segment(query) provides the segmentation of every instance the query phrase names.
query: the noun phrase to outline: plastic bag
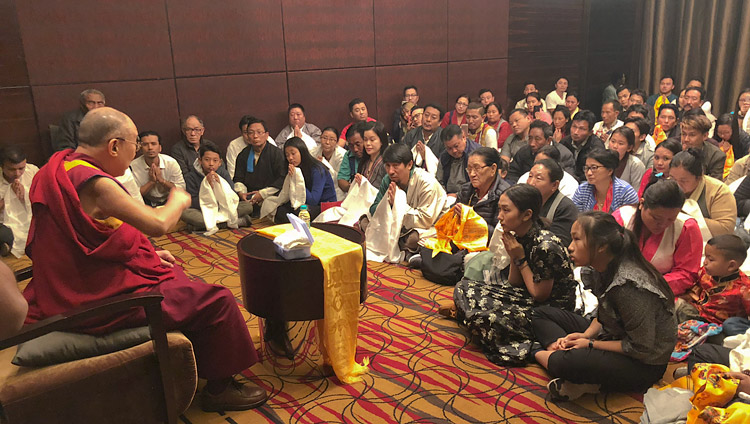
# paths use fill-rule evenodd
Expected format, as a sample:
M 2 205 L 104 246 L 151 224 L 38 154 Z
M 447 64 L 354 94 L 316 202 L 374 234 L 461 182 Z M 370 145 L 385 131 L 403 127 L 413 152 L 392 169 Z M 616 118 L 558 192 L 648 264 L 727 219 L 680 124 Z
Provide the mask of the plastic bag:
M 427 248 L 432 250 L 432 256 L 435 257 L 439 252 L 452 253 L 451 242 L 459 249 L 464 249 L 470 252 L 475 252 L 488 250 L 487 246 L 488 234 L 487 222 L 470 207 L 465 205 L 460 205 L 461 212 L 459 216 L 452 210 L 446 213 L 436 222 L 435 227 L 437 234 L 437 238 L 432 238 L 425 240 L 424 245 Z

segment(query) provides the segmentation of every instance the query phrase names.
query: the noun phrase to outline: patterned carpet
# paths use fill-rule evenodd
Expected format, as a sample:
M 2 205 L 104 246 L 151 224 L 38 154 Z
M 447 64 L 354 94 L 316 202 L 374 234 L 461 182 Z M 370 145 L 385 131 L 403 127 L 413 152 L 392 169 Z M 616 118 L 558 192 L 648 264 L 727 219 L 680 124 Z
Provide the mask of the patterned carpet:
M 370 357 L 370 371 L 361 383 L 345 386 L 333 378 L 303 383 L 291 378 L 280 378 L 259 363 L 243 374 L 268 390 L 270 398 L 266 405 L 256 410 L 222 414 L 202 412 L 196 401 L 181 419 L 185 423 L 419 423 L 477 422 L 490 423 L 610 423 L 637 423 L 643 409 L 640 396 L 620 395 L 587 396 L 576 402 L 553 403 L 546 399 L 547 374 L 540 366 L 532 365 L 522 368 L 504 368 L 490 363 L 455 322 L 441 318 L 436 312 L 439 303 L 451 298 L 452 289 L 434 284 L 422 278 L 421 273 L 404 267 L 370 262 L 368 266 L 369 297 L 361 307 L 357 361 Z M 235 245 L 247 230 L 224 230 L 210 237 L 178 232 L 154 240 L 155 244 L 171 251 L 190 276 L 228 287 L 242 303 Z M 259 342 L 258 319 L 244 312 L 254 341 Z
M 421 273 L 404 267 L 371 262 L 368 266 L 369 297 L 361 306 L 357 359 L 370 358 L 370 371 L 360 383 L 344 386 L 334 378 L 303 382 L 292 378 L 280 377 L 260 363 L 245 371 L 243 376 L 265 387 L 271 397 L 266 405 L 255 410 L 222 414 L 201 412 L 197 400 L 180 418 L 183 423 L 205 424 L 224 423 L 440 423 L 637 423 L 643 410 L 641 396 L 621 394 L 587 396 L 575 402 L 552 403 L 547 398 L 547 375 L 541 367 L 533 364 L 523 368 L 503 368 L 489 362 L 458 325 L 437 315 L 438 304 L 451 298 L 451 288 L 437 285 L 422 278 Z M 236 251 L 237 243 L 249 230 L 223 230 L 210 237 L 182 232 L 174 232 L 153 241 L 156 245 L 171 251 L 189 276 L 230 288 L 240 305 L 242 301 Z M 257 347 L 259 342 L 258 319 L 241 308 Z M 12 269 L 28 266 L 30 260 L 8 260 Z

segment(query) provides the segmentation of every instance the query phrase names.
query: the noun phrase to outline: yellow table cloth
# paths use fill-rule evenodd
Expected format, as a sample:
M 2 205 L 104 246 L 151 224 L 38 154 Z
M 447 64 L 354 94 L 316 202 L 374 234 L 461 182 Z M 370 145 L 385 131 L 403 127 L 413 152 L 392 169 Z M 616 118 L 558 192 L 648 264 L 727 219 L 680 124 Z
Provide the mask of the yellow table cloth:
M 360 366 L 355 359 L 357 342 L 358 320 L 360 292 L 360 279 L 363 257 L 362 246 L 335 235 L 315 228 L 310 228 L 314 241 L 310 253 L 320 260 L 324 273 L 324 318 L 318 327 L 321 331 L 321 349 L 326 363 L 330 363 L 336 375 L 340 381 L 347 384 L 360 381 L 363 374 L 367 372 L 369 360 L 365 358 Z M 258 233 L 272 239 L 285 232 L 293 230 L 291 223 L 258 229 Z

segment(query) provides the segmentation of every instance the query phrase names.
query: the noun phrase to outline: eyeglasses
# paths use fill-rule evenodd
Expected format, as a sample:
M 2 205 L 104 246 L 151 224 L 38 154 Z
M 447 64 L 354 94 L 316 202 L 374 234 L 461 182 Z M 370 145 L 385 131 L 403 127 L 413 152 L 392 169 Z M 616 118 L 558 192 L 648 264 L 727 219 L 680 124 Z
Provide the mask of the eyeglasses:
M 456 105 L 459 106 L 468 106 L 468 103 L 464 102 L 456 102 Z
M 184 128 L 185 132 L 190 133 L 199 133 L 203 131 L 205 129 L 201 127 L 198 128 Z
M 242 131 L 242 134 L 251 137 L 255 137 L 253 136 L 257 135 L 261 136 L 267 132 L 264 131 Z
M 604 168 L 604 166 L 597 165 L 594 165 L 590 166 L 584 166 L 583 169 L 584 173 L 588 173 L 590 170 L 592 173 L 595 172 L 600 168 Z
M 467 173 L 471 175 L 472 174 L 477 174 L 483 169 L 489 167 L 488 165 L 484 165 L 486 166 L 468 167 L 466 169 Z
M 138 138 L 133 142 L 125 139 L 123 138 L 117 137 L 114 139 L 121 141 L 135 144 L 137 150 L 140 150 L 142 146 L 142 143 L 140 139 Z

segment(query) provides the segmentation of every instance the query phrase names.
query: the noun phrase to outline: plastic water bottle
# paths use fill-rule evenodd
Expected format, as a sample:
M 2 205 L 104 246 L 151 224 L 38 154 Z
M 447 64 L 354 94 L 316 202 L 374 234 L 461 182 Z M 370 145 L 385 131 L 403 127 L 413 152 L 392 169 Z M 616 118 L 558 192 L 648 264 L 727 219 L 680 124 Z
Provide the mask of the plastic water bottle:
M 304 221 L 308 228 L 310 227 L 311 218 L 308 210 L 307 205 L 301 205 L 300 210 L 298 216 L 302 221 Z

